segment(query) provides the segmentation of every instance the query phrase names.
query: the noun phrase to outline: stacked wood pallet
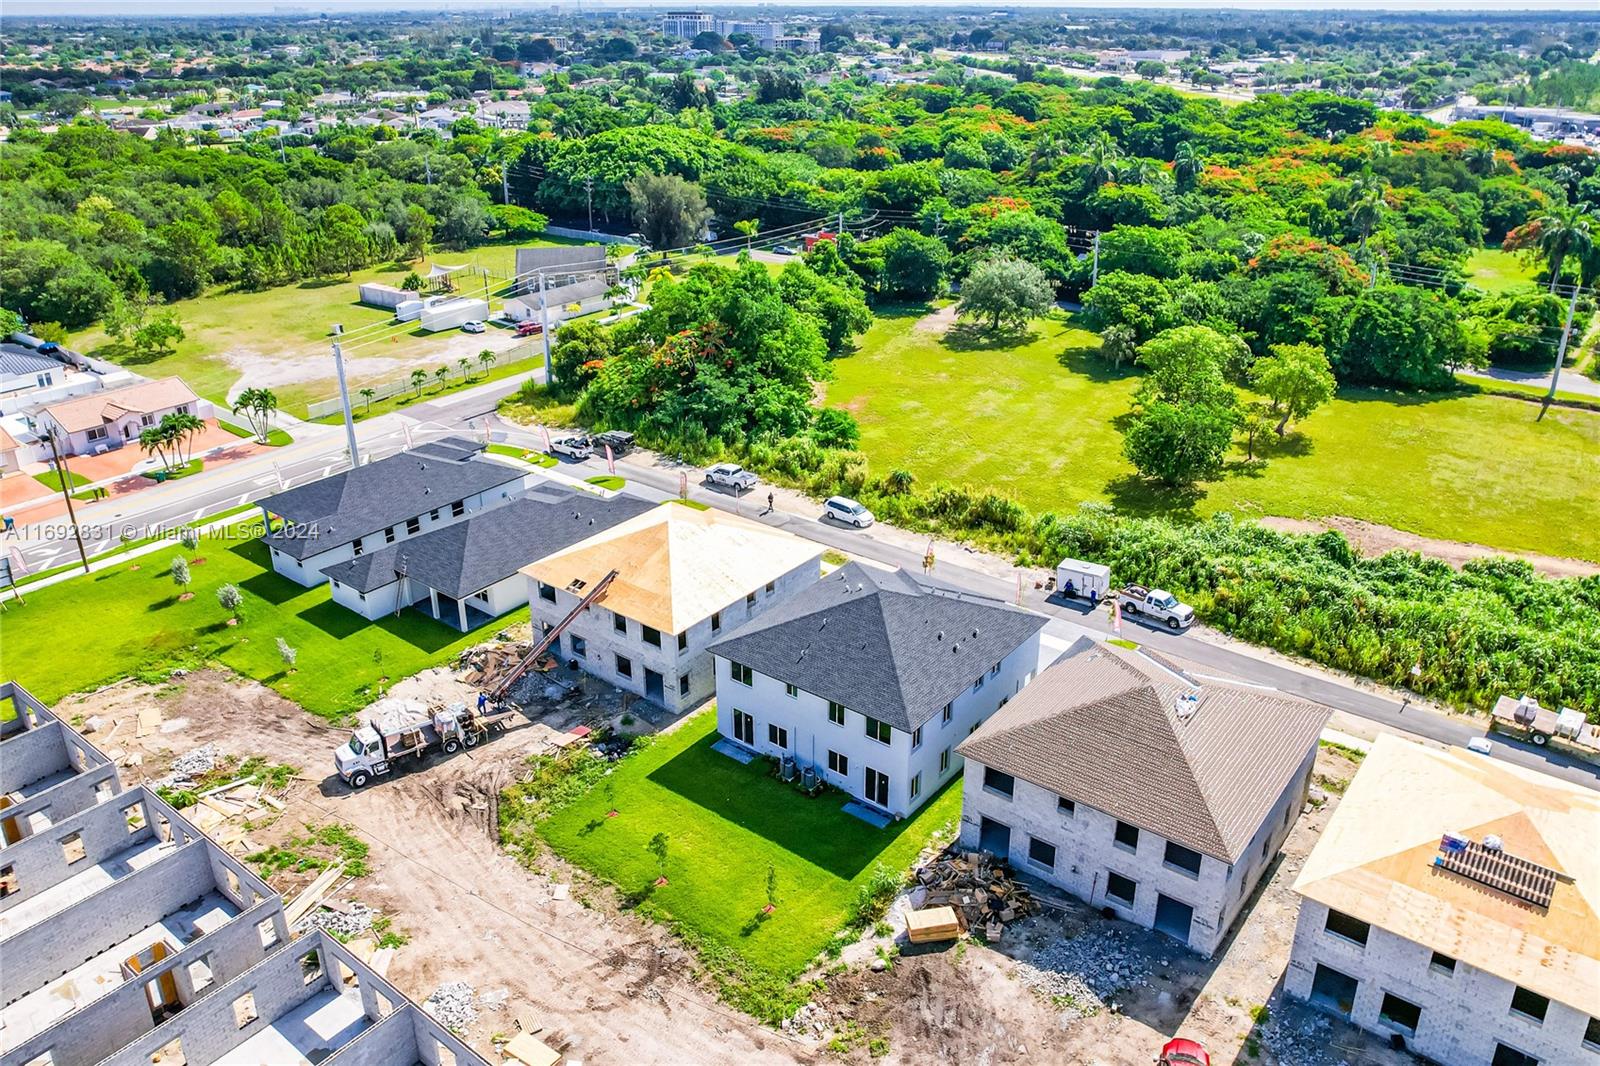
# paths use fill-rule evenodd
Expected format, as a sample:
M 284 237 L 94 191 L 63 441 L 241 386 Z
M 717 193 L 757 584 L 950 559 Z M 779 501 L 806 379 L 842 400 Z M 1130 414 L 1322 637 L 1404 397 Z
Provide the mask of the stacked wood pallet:
M 490 688 L 517 666 L 533 647 L 522 641 L 479 645 L 462 652 L 458 665 L 466 671 L 465 682 L 479 688 Z
M 965 932 L 980 932 L 991 942 L 1000 940 L 1006 924 L 1036 913 L 1040 906 L 1027 887 L 1015 879 L 1008 865 L 985 853 L 948 851 L 916 871 L 916 877 L 921 889 L 919 903 L 922 908 L 950 907 Z

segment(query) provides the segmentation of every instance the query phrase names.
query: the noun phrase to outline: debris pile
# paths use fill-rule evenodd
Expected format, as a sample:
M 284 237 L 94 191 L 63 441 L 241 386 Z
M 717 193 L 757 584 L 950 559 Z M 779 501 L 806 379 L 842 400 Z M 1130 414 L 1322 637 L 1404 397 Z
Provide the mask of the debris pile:
M 492 688 L 522 660 L 532 649 L 532 645 L 525 642 L 507 642 L 476 645 L 462 652 L 457 663 L 458 668 L 464 671 L 466 683 L 479 688 Z
M 982 933 L 989 942 L 999 942 L 1005 925 L 1037 912 L 1040 906 L 1025 885 L 1014 879 L 1008 865 L 984 853 L 950 851 L 918 869 L 915 876 L 922 892 L 913 889 L 912 902 L 919 908 L 949 906 L 954 909 L 963 932 Z
M 223 757 L 214 744 L 207 744 L 190 751 L 176 758 L 171 765 L 167 776 L 159 781 L 155 782 L 155 786 L 175 789 L 187 789 L 195 785 L 198 779 L 216 768 Z
M 1279 1062 L 1296 1064 L 1300 1066 L 1342 1066 L 1349 1061 L 1347 1053 L 1357 1049 L 1341 1047 L 1330 1019 L 1319 1011 L 1300 1003 L 1291 1003 L 1277 993 L 1267 1003 L 1267 1010 L 1256 1031 L 1262 1046 L 1270 1051 Z
M 442 985 L 433 992 L 423 1004 L 424 1010 L 452 1032 L 465 1032 L 477 1019 L 474 988 L 461 980 Z
M 826 1010 L 814 1003 L 805 1003 L 792 1016 L 782 1019 L 781 1026 L 783 1032 L 808 1033 L 819 1038 L 833 1028 L 834 1020 Z
M 356 901 L 340 902 L 324 900 L 321 907 L 313 909 L 294 925 L 293 931 L 297 936 L 314 929 L 322 929 L 344 942 L 369 931 L 373 922 L 379 915 L 378 911 Z
M 1108 1007 L 1115 1009 L 1115 997 L 1129 989 L 1149 985 L 1151 976 L 1171 961 L 1150 953 L 1147 934 L 1119 924 L 1106 923 L 1069 938 L 1050 937 L 1024 961 L 1018 961 L 1018 980 L 1061 1006 L 1063 1022 L 1093 1015 Z

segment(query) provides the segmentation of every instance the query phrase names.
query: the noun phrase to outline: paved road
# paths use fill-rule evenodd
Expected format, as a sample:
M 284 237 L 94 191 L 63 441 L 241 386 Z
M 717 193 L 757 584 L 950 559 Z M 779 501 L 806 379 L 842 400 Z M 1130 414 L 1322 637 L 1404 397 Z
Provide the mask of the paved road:
M 1550 387 L 1552 371 L 1529 371 L 1500 367 L 1488 367 L 1481 369 L 1464 369 L 1458 372 L 1465 376 L 1489 379 L 1545 389 Z M 1558 391 L 1600 398 L 1600 382 L 1569 368 L 1564 368 L 1559 378 Z

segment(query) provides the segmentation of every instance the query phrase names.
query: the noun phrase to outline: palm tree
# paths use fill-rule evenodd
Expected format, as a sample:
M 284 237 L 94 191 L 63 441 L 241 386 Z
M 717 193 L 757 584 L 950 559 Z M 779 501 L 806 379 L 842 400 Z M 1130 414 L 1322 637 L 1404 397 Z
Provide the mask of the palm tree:
M 754 236 L 760 231 L 760 221 L 755 218 L 733 222 L 733 229 L 745 237 L 747 251 L 751 248 Z
M 260 443 L 266 444 L 271 428 L 270 421 L 272 413 L 278 409 L 279 404 L 276 396 L 269 388 L 247 388 L 240 393 L 231 410 L 236 414 L 243 414 L 255 432 Z
M 497 357 L 491 350 L 485 349 L 479 353 L 477 358 L 486 374 L 495 362 Z
M 1204 167 L 1203 160 L 1189 141 L 1183 141 L 1176 146 L 1172 171 L 1175 179 L 1180 189 L 1193 188 Z
M 1537 242 L 1538 253 L 1549 264 L 1550 280 L 1549 292 L 1554 293 L 1559 282 L 1564 261 L 1568 254 L 1575 254 L 1580 257 L 1586 256 L 1593 247 L 1593 221 L 1584 204 L 1570 204 L 1564 207 L 1556 208 L 1537 220 L 1538 231 Z
M 166 415 L 162 418 L 161 425 L 171 436 L 174 446 L 178 464 L 183 465 L 189 462 L 193 439 L 206 430 L 206 422 L 191 413 L 183 412 Z
M 470 362 L 467 358 L 463 357 L 458 359 L 457 365 L 462 375 L 463 382 L 467 382 L 470 369 Z
M 172 464 L 167 458 L 166 449 L 172 442 L 168 430 L 159 424 L 145 428 L 141 431 L 138 438 L 138 442 L 142 451 L 147 455 L 154 455 L 159 457 L 165 470 L 171 470 Z
M 1121 180 L 1127 183 L 1138 185 L 1148 185 L 1152 183 L 1159 170 L 1151 160 L 1141 157 L 1127 161 L 1117 168 Z
M 1490 177 L 1497 173 L 1501 166 L 1500 160 L 1494 149 L 1490 145 L 1478 144 L 1468 149 L 1463 155 L 1463 159 L 1470 172 L 1485 178 Z
M 1053 162 L 1059 154 L 1059 146 L 1056 137 L 1047 131 L 1032 144 L 1024 173 L 1028 180 L 1034 180 L 1041 174 L 1049 163 Z
M 1383 192 L 1378 184 L 1370 180 L 1358 179 L 1355 185 L 1355 197 L 1349 209 L 1349 220 L 1360 234 L 1360 248 L 1358 257 L 1364 259 L 1369 237 L 1381 221 L 1384 208 Z
M 410 382 L 417 391 L 418 399 L 422 394 L 422 389 L 427 379 L 427 375 L 425 371 L 418 369 L 412 372 L 409 377 Z
M 1088 163 L 1090 184 L 1096 188 L 1116 180 L 1116 163 L 1121 157 L 1121 152 L 1114 140 L 1102 130 L 1082 151 Z
M 448 380 L 449 370 L 448 366 L 442 365 L 435 370 L 434 375 L 439 384 L 441 391 Z
M 375 395 L 375 389 L 368 387 L 360 390 L 359 393 L 364 401 L 364 413 L 370 412 L 370 404 Z

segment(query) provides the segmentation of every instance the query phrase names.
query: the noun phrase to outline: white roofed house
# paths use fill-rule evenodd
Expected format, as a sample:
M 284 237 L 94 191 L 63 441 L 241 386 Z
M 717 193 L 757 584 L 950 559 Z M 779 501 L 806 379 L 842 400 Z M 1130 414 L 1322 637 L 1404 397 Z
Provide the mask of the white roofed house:
M 41 407 L 35 419 L 40 434 L 54 435 L 63 455 L 94 454 L 137 441 L 142 430 L 158 424 L 168 414 L 185 413 L 206 419 L 213 414 L 212 405 L 200 399 L 180 378 L 171 377 L 92 393 Z
M 1268 689 L 1211 678 L 1196 679 L 1162 659 L 1083 638 L 958 747 L 966 759 L 961 830 L 962 846 L 989 852 L 1089 903 L 1171 936 L 1204 956 L 1215 952 L 1288 833 L 1304 801 L 1327 708 Z

